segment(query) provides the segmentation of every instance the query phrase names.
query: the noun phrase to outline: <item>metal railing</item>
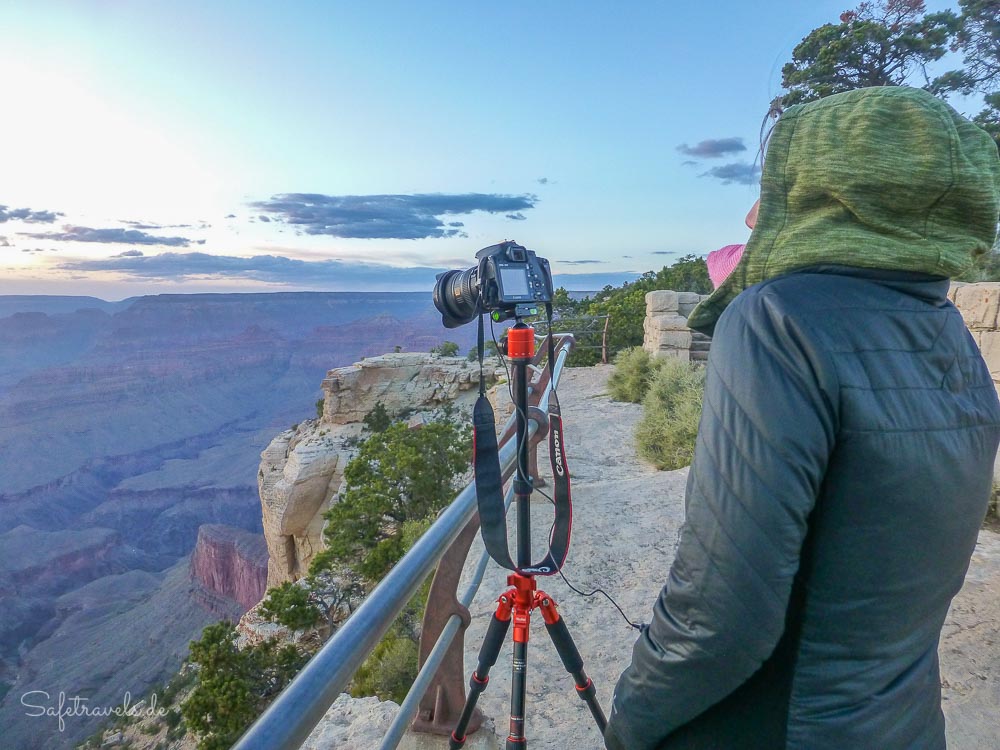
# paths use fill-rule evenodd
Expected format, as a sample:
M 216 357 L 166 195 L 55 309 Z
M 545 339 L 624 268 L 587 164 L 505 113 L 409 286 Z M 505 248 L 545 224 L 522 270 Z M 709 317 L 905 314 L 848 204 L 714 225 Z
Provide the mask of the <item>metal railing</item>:
M 465 546 L 459 551 L 463 562 L 478 526 L 475 486 L 471 482 L 442 513 L 434 523 L 373 590 L 234 746 L 234 750 L 297 750 L 337 698 L 347 687 L 352 677 L 424 581 L 453 546 Z M 422 660 L 422 667 L 399 713 L 382 746 L 383 750 L 395 747 L 435 677 L 443 684 L 458 683 L 464 696 L 465 674 L 437 674 L 441 663 L 450 648 L 454 654 L 456 639 L 468 623 L 468 610 L 451 613 L 436 633 L 425 632 L 421 636 L 433 645 Z M 549 391 L 557 385 L 573 342 L 573 336 L 556 334 L 557 345 L 551 383 L 547 376 L 549 369 L 539 370 L 537 365 L 548 351 L 544 343 L 538 347 L 535 372 L 540 375 L 529 387 L 529 436 L 535 443 L 548 430 L 538 405 L 547 403 Z M 512 473 L 516 455 L 512 414 L 503 433 L 506 438 L 500 447 L 501 469 L 505 478 Z M 463 610 L 475 595 L 487 561 L 484 552 L 472 584 L 459 601 Z M 450 585 L 453 599 L 458 577 L 452 569 Z M 426 609 L 434 608 L 434 585 Z

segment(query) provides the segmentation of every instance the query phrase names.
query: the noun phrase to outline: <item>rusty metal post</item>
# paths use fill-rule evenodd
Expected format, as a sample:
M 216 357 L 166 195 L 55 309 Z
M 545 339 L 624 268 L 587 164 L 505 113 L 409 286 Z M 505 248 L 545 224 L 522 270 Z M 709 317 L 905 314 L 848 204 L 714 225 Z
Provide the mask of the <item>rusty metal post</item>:
M 468 523 L 441 559 L 431 585 L 425 609 L 419 648 L 419 666 L 422 667 L 449 618 L 456 614 L 461 617 L 462 623 L 449 648 L 435 676 L 420 702 L 417 715 L 411 726 L 416 731 L 449 736 L 465 704 L 464 634 L 471 620 L 469 610 L 459 602 L 456 595 L 459 581 L 471 544 L 480 528 L 478 512 Z M 469 724 L 469 733 L 476 731 L 482 723 L 482 713 L 477 709 Z

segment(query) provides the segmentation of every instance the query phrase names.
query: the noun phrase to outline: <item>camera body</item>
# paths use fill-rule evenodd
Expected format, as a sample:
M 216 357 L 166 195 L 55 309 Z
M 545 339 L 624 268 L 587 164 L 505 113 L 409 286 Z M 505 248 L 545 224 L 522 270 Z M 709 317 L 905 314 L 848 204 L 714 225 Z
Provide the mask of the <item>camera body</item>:
M 433 295 L 435 305 L 442 315 L 443 324 L 448 328 L 454 328 L 469 322 L 483 312 L 501 311 L 509 314 L 520 305 L 550 303 L 553 295 L 551 271 L 547 260 L 513 241 L 505 241 L 482 249 L 475 255 L 479 265 L 464 271 L 448 271 L 438 276 Z

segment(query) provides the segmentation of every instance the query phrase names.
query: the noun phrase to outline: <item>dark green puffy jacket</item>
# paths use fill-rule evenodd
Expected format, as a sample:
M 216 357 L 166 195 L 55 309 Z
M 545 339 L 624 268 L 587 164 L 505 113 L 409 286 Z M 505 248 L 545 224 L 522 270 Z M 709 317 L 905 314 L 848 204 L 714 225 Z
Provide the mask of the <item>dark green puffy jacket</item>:
M 948 276 L 958 268 L 993 242 L 1000 189 L 1000 166 L 993 142 L 921 91 L 880 89 L 854 92 L 788 111 L 774 133 L 762 182 L 761 220 L 734 275 L 691 317 L 695 325 L 714 331 L 701 424 L 687 491 L 687 515 L 669 578 L 618 685 L 605 738 L 609 748 L 828 749 L 918 750 L 945 747 L 937 655 L 938 638 L 951 600 L 962 584 L 986 508 L 1000 431 L 1000 405 L 989 373 L 957 309 L 947 300 Z M 944 172 L 930 185 L 931 170 L 919 173 L 929 194 L 887 195 L 902 168 L 888 132 L 922 147 L 906 156 L 915 164 L 935 158 Z M 800 136 L 812 140 L 814 156 L 822 162 L 824 142 L 835 141 L 840 174 L 869 169 L 869 186 L 843 186 L 836 174 L 825 188 L 816 162 L 802 164 L 794 157 Z M 869 119 L 893 114 L 891 123 L 865 130 L 866 138 L 890 138 L 880 149 L 853 147 L 853 137 Z M 947 234 L 950 225 L 952 243 L 915 240 L 913 232 Z M 969 206 L 966 214 L 950 202 L 972 199 L 988 204 Z M 903 212 L 903 220 L 893 225 L 891 211 Z

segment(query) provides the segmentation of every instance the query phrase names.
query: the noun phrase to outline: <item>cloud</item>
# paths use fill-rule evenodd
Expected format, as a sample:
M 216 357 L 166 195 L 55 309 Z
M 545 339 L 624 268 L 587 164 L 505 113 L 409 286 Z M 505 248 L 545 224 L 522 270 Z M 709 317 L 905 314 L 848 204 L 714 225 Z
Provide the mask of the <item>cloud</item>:
M 51 211 L 37 211 L 26 208 L 16 209 L 9 209 L 4 205 L 0 205 L 0 223 L 4 223 L 10 220 L 21 220 L 28 223 L 51 223 L 64 214 Z
M 742 162 L 736 162 L 712 168 L 698 176 L 701 177 L 710 177 L 720 180 L 724 184 L 731 184 L 754 185 L 759 183 L 761 173 L 759 165 Z
M 145 230 L 151 229 L 158 230 L 169 228 L 191 228 L 192 224 L 183 224 L 165 225 L 138 221 L 122 220 L 122 223 L 134 229 Z
M 123 274 L 131 280 L 180 282 L 196 279 L 232 279 L 323 288 L 338 288 L 346 290 L 361 288 L 386 288 L 433 289 L 436 275 L 446 269 L 423 267 L 400 268 L 381 265 L 342 262 L 338 260 L 307 261 L 272 255 L 263 255 L 246 258 L 193 252 L 189 253 L 166 252 L 154 255 L 145 255 L 138 251 L 128 251 L 119 255 L 104 259 L 67 261 L 58 265 L 59 270 L 84 273 L 109 272 Z
M 10 247 L 11 245 L 8 240 L 6 236 L 0 236 L 0 247 Z
M 521 221 L 526 220 L 526 217 L 520 212 L 513 213 L 507 214 L 506 213 L 505 218 L 512 220 Z
M 274 216 L 277 220 L 302 228 L 306 234 L 351 238 L 405 239 L 442 238 L 466 235 L 458 228 L 445 224 L 441 217 L 479 212 L 512 215 L 534 207 L 539 199 L 533 194 L 513 195 L 471 193 L 459 194 L 429 194 L 344 196 L 292 193 L 275 195 L 270 200 L 251 203 L 252 208 Z
M 21 233 L 22 235 L 38 239 L 61 241 L 94 242 L 101 243 L 119 243 L 186 247 L 192 244 L 192 240 L 182 237 L 155 236 L 135 229 L 114 228 L 98 229 L 80 226 L 64 225 L 61 232 L 29 233 Z M 203 239 L 194 244 L 205 244 Z
M 628 272 L 619 272 L 615 273 L 556 274 L 553 278 L 554 288 L 563 287 L 571 291 L 598 291 L 608 285 L 619 286 L 627 282 L 631 283 L 638 279 L 641 274 Z
M 269 223 L 271 220 L 268 216 L 264 215 L 261 215 L 258 217 L 261 222 Z
M 546 185 L 550 183 L 550 179 L 546 177 L 542 177 L 537 179 L 536 178 L 536 182 L 541 185 Z
M 678 151 L 688 156 L 699 158 L 717 158 L 736 153 L 747 151 L 743 139 L 738 137 L 704 140 L 693 146 L 682 144 L 677 147 Z
M 230 219 L 236 218 L 236 215 L 231 213 L 229 214 L 228 214 L 223 218 Z
M 562 260 L 557 262 L 563 265 L 576 265 L 595 264 L 599 264 L 607 262 L 605 261 L 589 259 L 585 260 Z
M 675 251 L 654 251 L 650 254 L 657 255 L 674 255 L 678 253 Z

